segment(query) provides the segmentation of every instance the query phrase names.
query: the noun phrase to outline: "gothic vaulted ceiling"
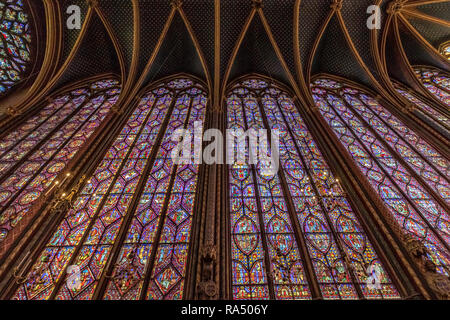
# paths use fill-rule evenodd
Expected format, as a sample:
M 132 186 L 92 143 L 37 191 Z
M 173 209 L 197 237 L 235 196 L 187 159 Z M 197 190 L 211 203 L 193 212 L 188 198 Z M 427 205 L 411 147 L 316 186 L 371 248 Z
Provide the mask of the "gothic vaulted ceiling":
M 315 74 L 326 73 L 338 75 L 363 84 L 379 92 L 389 83 L 389 77 L 421 90 L 413 74 L 412 65 L 431 65 L 450 71 L 450 63 L 438 53 L 439 44 L 450 38 L 450 0 L 287 0 L 75 0 L 33 0 L 33 10 L 40 13 L 38 27 L 42 30 L 52 30 L 52 23 L 59 25 L 59 35 L 40 42 L 47 44 L 39 51 L 52 56 L 53 69 L 43 63 L 43 71 L 50 74 L 46 78 L 41 75 L 41 96 L 71 82 L 102 73 L 114 73 L 122 79 L 125 95 L 167 75 L 182 72 L 197 76 L 207 84 L 214 102 L 220 105 L 220 98 L 227 84 L 235 78 L 248 73 L 264 74 L 289 85 L 306 103 L 310 103 L 307 84 Z M 68 30 L 65 26 L 67 6 L 76 4 L 81 8 L 82 29 Z M 379 5 L 381 9 L 381 29 L 369 29 L 366 24 L 370 15 L 367 11 L 370 5 Z M 22 102 L 27 103 L 39 97 L 37 91 L 23 98 Z M 53 45 L 53 54 L 47 47 Z

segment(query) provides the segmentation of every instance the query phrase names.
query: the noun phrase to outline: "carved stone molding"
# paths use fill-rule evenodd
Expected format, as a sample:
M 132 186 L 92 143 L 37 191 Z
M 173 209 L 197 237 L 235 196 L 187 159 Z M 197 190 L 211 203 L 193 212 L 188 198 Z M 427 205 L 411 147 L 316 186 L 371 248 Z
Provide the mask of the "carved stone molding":
M 412 103 L 408 103 L 407 105 L 406 103 L 405 109 L 406 113 L 412 112 L 416 110 L 417 109 L 416 105 Z
M 209 280 L 205 282 L 200 282 L 198 285 L 198 289 L 200 296 L 201 299 L 211 299 L 211 300 L 216 298 L 218 293 L 218 288 L 216 283 L 212 280 Z
M 12 106 L 10 106 L 6 108 L 6 114 L 13 117 L 19 115 L 20 113 L 17 109 Z
M 444 300 L 450 300 L 450 278 L 442 274 L 437 272 L 435 264 L 430 260 L 426 260 L 425 265 L 425 277 L 431 288 L 435 293 L 439 299 Z
M 197 286 L 198 294 L 200 299 L 207 300 L 216 299 L 218 294 L 218 286 L 214 279 L 214 269 L 217 264 L 217 253 L 216 246 L 212 244 L 208 244 L 204 246 L 200 249 L 201 257 L 201 266 L 202 264 L 201 280 Z
M 116 104 L 111 108 L 111 111 L 118 115 L 122 114 L 123 112 L 123 110 L 120 105 Z

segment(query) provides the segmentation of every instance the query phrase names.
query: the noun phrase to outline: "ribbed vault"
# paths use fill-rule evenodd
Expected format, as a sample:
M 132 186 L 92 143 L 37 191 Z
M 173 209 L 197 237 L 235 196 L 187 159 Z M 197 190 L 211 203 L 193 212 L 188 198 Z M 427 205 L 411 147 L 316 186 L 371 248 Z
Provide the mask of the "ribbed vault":
M 0 116 L 0 136 L 38 109 L 49 97 L 84 79 L 111 77 L 119 80 L 121 88 L 120 95 L 103 126 L 108 129 L 99 131 L 93 149 L 80 161 L 70 181 L 73 185 L 82 173 L 92 172 L 136 106 L 136 98 L 141 98 L 144 91 L 160 82 L 180 76 L 193 79 L 203 86 L 208 98 L 206 125 L 223 129 L 225 122 L 226 94 L 233 84 L 251 75 L 288 92 L 299 112 L 333 168 L 337 168 L 349 195 L 363 210 L 362 214 L 377 241 L 389 249 L 389 256 L 401 254 L 394 264 L 411 265 L 396 246 L 396 238 L 383 239 L 393 230 L 384 230 L 385 222 L 380 217 L 387 214 L 379 199 L 369 194 L 370 186 L 362 184 L 365 180 L 323 121 L 313 99 L 310 83 L 318 78 L 330 78 L 368 92 L 392 113 L 439 150 L 448 151 L 448 134 L 425 118 L 396 89 L 395 84 L 415 91 L 429 103 L 443 111 L 446 107 L 431 94 L 415 75 L 414 68 L 422 64 L 450 72 L 450 63 L 438 51 L 441 44 L 450 39 L 450 0 L 39 0 L 27 0 L 32 3 L 33 15 L 39 28 L 38 37 L 39 50 L 35 58 L 33 71 L 23 88 L 21 96 L 6 97 L 0 104 L 7 113 Z M 202 227 L 193 232 L 194 242 L 202 253 L 193 257 L 188 267 L 191 273 L 186 284 L 186 297 L 194 297 L 203 290 L 196 287 L 197 282 L 207 284 L 221 278 L 221 296 L 230 296 L 226 269 L 215 275 L 200 272 L 200 268 L 212 268 L 208 250 L 225 241 L 226 235 L 221 234 L 228 226 L 224 220 L 227 199 L 222 189 L 227 184 L 226 176 L 219 166 L 205 167 L 201 171 L 199 195 L 202 205 L 197 225 Z M 66 26 L 68 5 L 78 5 L 81 10 L 82 29 L 69 30 Z M 366 24 L 369 17 L 367 7 L 378 4 L 381 9 L 381 29 L 369 29 Z M 417 273 L 408 269 L 399 276 L 406 278 Z M 18 240 L 23 246 L 34 245 L 28 239 Z M 226 252 L 219 252 L 225 262 Z M 404 297 L 411 289 L 405 288 Z
M 177 72 L 188 72 L 206 81 L 217 99 L 229 81 L 246 73 L 265 74 L 289 85 L 305 95 L 302 99 L 311 102 L 307 83 L 314 74 L 327 73 L 345 77 L 373 88 L 384 95 L 390 92 L 388 76 L 419 90 L 423 89 L 412 74 L 412 65 L 430 65 L 449 71 L 449 63 L 438 53 L 439 45 L 450 37 L 450 24 L 447 17 L 450 10 L 450 1 L 321 0 L 313 1 L 302 0 L 240 1 L 171 0 L 93 0 L 57 1 L 47 0 L 32 4 L 38 16 L 54 14 L 54 21 L 64 26 L 67 6 L 75 4 L 81 8 L 82 30 L 72 30 L 62 27 L 51 41 L 56 43 L 61 38 L 60 45 L 46 43 L 54 47 L 47 57 L 56 59 L 58 67 L 50 73 L 51 81 L 47 81 L 40 92 L 34 92 L 14 108 L 21 111 L 49 90 L 57 90 L 69 81 L 101 73 L 114 73 L 121 77 L 124 86 L 123 97 L 152 81 Z M 367 7 L 373 4 L 381 5 L 382 30 L 371 30 L 366 27 Z M 43 64 L 41 73 L 49 71 L 50 67 Z

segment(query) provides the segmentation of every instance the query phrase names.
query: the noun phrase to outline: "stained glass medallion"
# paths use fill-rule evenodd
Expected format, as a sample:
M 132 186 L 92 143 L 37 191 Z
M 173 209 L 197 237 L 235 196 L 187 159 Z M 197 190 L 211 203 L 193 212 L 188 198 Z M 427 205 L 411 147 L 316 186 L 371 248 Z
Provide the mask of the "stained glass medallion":
M 358 89 L 348 87 L 342 82 L 339 87 L 327 85 L 328 81 L 334 84 L 338 81 L 321 78 L 312 84 L 313 97 L 323 117 L 352 157 L 375 191 L 382 199 L 394 218 L 403 229 L 417 239 L 421 240 L 429 250 L 429 256 L 438 267 L 440 273 L 449 274 L 450 255 L 448 248 L 450 239 L 448 206 L 449 198 L 449 164 L 446 158 L 411 130 L 370 95 Z
M 0 89 L 0 96 L 5 94 L 13 86 L 23 80 L 27 72 L 28 66 L 31 60 L 31 51 L 30 49 L 32 36 L 30 27 L 29 16 L 25 9 L 24 0 L 1 0 L 0 3 Z
M 67 212 L 43 250 L 36 259 L 33 269 L 41 265 L 39 274 L 30 272 L 26 281 L 16 292 L 14 299 L 66 299 L 86 300 L 94 298 L 135 300 L 140 299 L 181 299 L 183 294 L 196 194 L 199 165 L 178 165 L 171 160 L 171 153 L 176 145 L 170 138 L 177 129 L 192 129 L 196 121 L 204 122 L 207 99 L 206 91 L 194 81 L 182 78 L 173 80 L 147 92 L 142 98 L 78 197 L 74 208 Z M 70 265 L 79 266 L 81 273 L 80 285 L 76 287 L 71 286 L 66 273 Z
M 424 98 L 415 93 L 403 86 L 397 83 L 394 83 L 394 86 L 398 92 L 416 106 L 421 113 L 426 117 L 437 125 L 441 127 L 446 130 L 450 130 L 450 120 L 444 111 L 437 108 L 437 107 L 433 106 L 432 107 L 430 103 L 426 103 Z
M 233 299 L 309 299 L 313 297 L 310 281 L 315 281 L 320 286 L 320 295 L 326 299 L 347 299 L 370 298 L 381 299 L 398 298 L 399 294 L 391 281 L 371 243 L 340 186 L 315 143 L 289 95 L 278 88 L 263 80 L 249 79 L 232 87 L 227 100 L 227 123 L 229 129 L 277 129 L 280 133 L 280 171 L 273 177 L 266 177 L 260 170 L 259 165 L 234 164 L 229 166 L 228 177 L 230 186 L 229 201 L 233 290 Z M 370 288 L 366 285 L 367 275 L 365 271 L 370 264 L 379 266 L 383 274 L 381 290 Z M 312 263 L 313 274 L 307 274 L 305 263 Z M 299 248 L 306 243 L 306 251 Z
M 440 45 L 440 46 L 439 50 L 442 55 L 448 60 L 450 60 L 450 41 L 447 41 Z
M 0 138 L 0 242 L 4 240 L 10 231 L 28 214 L 39 197 L 55 183 L 58 176 L 75 156 L 80 149 L 95 132 L 118 99 L 120 88 L 118 80 L 103 80 L 93 82 L 82 87 L 56 97 L 34 114 L 22 125 Z

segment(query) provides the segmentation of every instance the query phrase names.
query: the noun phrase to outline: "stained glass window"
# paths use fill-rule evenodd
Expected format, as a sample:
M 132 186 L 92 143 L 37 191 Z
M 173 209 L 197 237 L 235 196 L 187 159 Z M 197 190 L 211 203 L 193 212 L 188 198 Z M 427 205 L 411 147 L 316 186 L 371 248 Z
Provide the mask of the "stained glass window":
M 120 90 L 118 82 L 114 80 L 105 80 L 92 83 L 52 99 L 49 104 L 44 107 L 16 129 L 0 139 L 0 243 L 4 240 L 8 233 L 28 214 L 39 197 L 55 184 L 59 182 L 58 177 L 84 144 L 100 125 L 118 98 Z
M 416 106 L 423 115 L 436 124 L 450 131 L 450 120 L 445 111 L 439 109 L 424 101 L 424 99 L 420 97 L 415 93 L 403 86 L 397 83 L 394 83 L 394 86 L 398 92 Z
M 174 163 L 170 155 L 178 145 L 172 140 L 172 134 L 179 129 L 193 130 L 195 122 L 204 123 L 207 95 L 203 87 L 188 79 L 172 80 L 151 90 L 144 95 L 76 200 L 74 208 L 68 211 L 39 256 L 29 274 L 27 280 L 16 292 L 15 299 L 73 299 L 86 300 L 95 297 L 99 299 L 182 299 L 189 247 L 191 228 L 196 202 L 196 189 L 200 166 L 195 164 L 183 165 Z M 69 266 L 78 266 L 81 270 L 80 287 L 71 286 L 67 273 Z
M 440 46 L 439 50 L 442 55 L 449 60 L 450 60 L 450 41 L 447 41 Z
M 449 75 L 437 69 L 429 67 L 415 67 L 415 71 L 416 75 L 426 88 L 430 92 L 439 100 L 447 106 L 450 106 L 450 79 Z
M 449 274 L 450 255 L 449 250 L 450 231 L 449 227 L 450 223 L 448 206 L 450 194 L 449 185 L 449 163 L 446 158 L 411 130 L 369 94 L 361 90 L 349 87 L 345 83 L 327 79 L 318 79 L 312 85 L 313 97 L 322 115 L 343 145 L 348 151 L 361 171 L 367 178 L 374 190 L 381 198 L 392 215 L 403 229 L 417 239 L 421 240 L 429 250 L 429 256 L 437 266 L 440 273 Z
M 329 167 L 289 94 L 264 80 L 249 79 L 232 87 L 227 98 L 227 128 L 237 130 L 262 129 L 277 130 L 280 134 L 280 169 L 275 176 L 269 176 L 262 169 L 264 164 L 260 162 L 254 165 L 236 161 L 228 166 L 229 194 L 229 216 L 231 235 L 232 281 L 234 299 L 313 299 L 311 280 L 317 283 L 323 299 L 384 299 L 399 298 L 399 294 L 365 231 L 359 218 L 336 177 Z M 377 266 L 381 273 L 381 289 L 367 285 L 369 266 Z M 308 269 L 312 269 L 312 274 L 308 274 Z M 309 263 L 312 268 L 306 268 Z
M 27 71 L 27 67 L 31 59 L 30 53 L 31 37 L 31 33 L 28 14 L 24 10 L 23 0 L 0 0 L 0 34 L 0 96 L 4 94 L 13 86 L 22 80 Z

